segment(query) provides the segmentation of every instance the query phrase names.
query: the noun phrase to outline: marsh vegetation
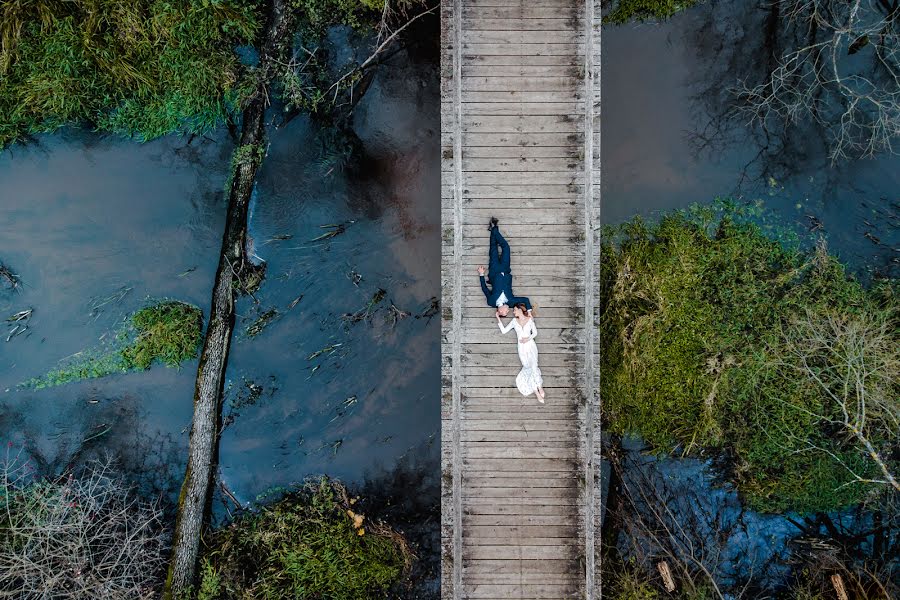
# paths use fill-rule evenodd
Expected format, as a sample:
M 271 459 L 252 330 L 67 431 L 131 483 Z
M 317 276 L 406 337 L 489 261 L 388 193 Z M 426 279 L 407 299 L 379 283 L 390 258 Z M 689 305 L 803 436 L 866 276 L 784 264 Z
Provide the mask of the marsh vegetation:
M 178 301 L 166 300 L 144 307 L 129 317 L 107 346 L 84 350 L 62 361 L 62 365 L 41 376 L 26 381 L 22 385 L 29 388 L 40 389 L 137 370 L 147 370 L 156 362 L 178 369 L 183 362 L 196 358 L 201 338 L 203 322 L 202 311 L 197 307 Z
M 896 378 L 900 364 L 900 310 L 894 282 L 880 282 L 867 289 L 853 279 L 821 243 L 806 251 L 767 236 L 759 226 L 733 212 L 718 214 L 711 208 L 669 214 L 653 225 L 636 219 L 611 231 L 602 255 L 604 359 L 600 369 L 606 417 L 615 433 L 639 433 L 655 450 L 688 456 L 716 450 L 729 459 L 731 478 L 756 510 L 829 511 L 897 490 L 895 449 L 900 433 L 900 383 Z
M 900 523 L 895 512 L 900 442 L 900 347 L 896 280 L 882 280 L 863 287 L 820 242 L 803 244 L 760 224 L 758 211 L 721 204 L 668 213 L 652 224 L 639 218 L 608 229 L 602 256 L 601 391 L 611 473 L 606 532 L 610 589 L 616 598 L 654 598 L 660 592 L 647 578 L 664 560 L 684 598 L 764 595 L 774 588 L 797 599 L 828 594 L 829 576 L 839 572 L 859 598 L 889 598 L 896 590 L 896 551 L 900 545 Z M 772 530 L 772 543 L 787 537 L 791 544 L 757 549 L 766 529 Z M 788 515 L 793 534 L 777 527 L 767 515 Z

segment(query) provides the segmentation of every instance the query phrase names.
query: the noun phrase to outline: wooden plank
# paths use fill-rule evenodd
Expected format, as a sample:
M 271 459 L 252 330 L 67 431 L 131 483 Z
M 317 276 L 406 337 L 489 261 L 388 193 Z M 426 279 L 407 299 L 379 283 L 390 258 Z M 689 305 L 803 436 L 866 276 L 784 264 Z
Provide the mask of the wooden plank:
M 517 18 L 566 20 L 567 28 L 572 26 L 571 19 L 580 16 L 577 9 L 564 3 L 553 6 L 538 6 L 531 4 L 513 4 L 505 6 L 487 5 L 488 6 L 474 4 L 467 0 L 466 5 L 462 7 L 462 16 L 465 24 L 467 19 L 479 19 L 477 20 Z
M 517 102 L 504 103 L 496 102 L 471 102 L 465 103 L 465 114 L 471 117 L 486 116 L 518 116 L 527 115 L 531 116 L 552 115 L 558 115 L 581 116 L 584 108 L 584 102 L 574 101 L 530 102 L 524 100 Z M 504 66 L 488 65 L 485 69 L 505 68 Z
M 573 157 L 532 157 L 522 155 L 513 157 L 497 157 L 493 156 L 479 157 L 464 156 L 462 166 L 464 172 L 468 175 L 474 172 L 486 171 L 493 172 L 505 172 L 524 171 L 533 173 L 547 171 L 574 171 L 582 168 L 582 164 Z M 552 212 L 544 210 L 541 206 L 540 211 L 547 213 L 546 217 L 552 216 Z M 470 215 L 471 211 L 467 211 L 466 216 Z M 471 210 L 478 210 L 476 207 Z
M 574 526 L 576 523 L 576 518 L 573 514 L 535 515 L 511 515 L 507 514 L 493 515 L 478 515 L 466 515 L 463 519 L 464 526 L 477 526 L 481 525 L 504 526 L 557 525 Z
M 463 11 L 463 26 L 470 32 L 482 31 L 497 32 L 503 31 L 518 32 L 534 31 L 539 32 L 562 32 L 570 35 L 574 18 L 554 16 L 546 17 L 531 13 L 526 10 L 519 10 L 487 15 L 469 11 Z
M 509 574 L 520 574 L 525 577 L 552 577 L 560 579 L 571 574 L 570 567 L 577 562 L 573 559 L 552 560 L 554 559 L 535 560 L 519 559 L 513 561 L 477 558 L 472 560 L 463 567 L 463 572 L 467 578 L 470 577 L 474 580 L 480 579 L 482 575 L 498 574 L 498 581 L 502 580 L 503 576 Z
M 462 128 L 464 135 L 475 132 L 481 132 L 496 133 L 500 132 L 539 133 L 543 132 L 556 133 L 570 133 L 579 131 L 582 127 L 575 116 L 565 114 L 561 115 L 513 115 L 509 116 L 497 115 L 490 115 L 486 116 L 480 115 L 468 116 L 463 119 Z M 469 139 L 465 136 L 466 144 Z M 569 172 L 574 169 L 565 169 Z
M 569 133 L 556 132 L 498 133 L 483 133 L 473 132 L 464 134 L 464 141 L 465 147 L 463 156 L 470 156 L 471 149 L 477 147 L 534 147 L 538 146 L 545 147 L 569 147 L 580 146 L 583 142 L 583 134 L 579 132 Z
M 509 65 L 560 66 L 574 66 L 582 64 L 578 59 L 570 55 L 562 54 L 546 55 L 517 53 L 519 54 L 491 55 L 463 54 L 462 58 L 462 68 L 465 69 L 472 66 L 479 65 L 492 65 L 496 66 Z
M 518 54 L 531 52 L 531 45 L 540 47 L 551 46 L 559 46 L 566 53 L 577 52 L 579 44 L 584 38 L 584 34 L 576 31 L 550 31 L 528 30 L 509 31 L 503 30 L 480 30 L 464 29 L 461 38 L 464 48 L 474 44 L 491 45 L 498 49 Z M 486 49 L 483 53 L 490 55 L 491 51 Z
M 476 560 L 481 559 L 522 560 L 564 560 L 572 556 L 572 549 L 562 545 L 531 545 L 521 544 L 513 546 L 479 546 L 463 548 L 463 560 L 470 559 Z

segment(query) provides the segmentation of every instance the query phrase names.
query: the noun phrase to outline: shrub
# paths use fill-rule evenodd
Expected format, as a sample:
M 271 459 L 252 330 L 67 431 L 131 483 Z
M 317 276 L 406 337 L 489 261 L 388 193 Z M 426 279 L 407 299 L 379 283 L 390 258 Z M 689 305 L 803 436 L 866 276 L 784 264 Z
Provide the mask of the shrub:
M 867 436 L 881 458 L 898 445 L 898 394 L 896 377 L 898 338 L 896 297 L 888 285 L 868 290 L 847 275 L 843 267 L 820 246 L 809 252 L 780 243 L 738 212 L 696 209 L 667 215 L 652 225 L 636 219 L 610 231 L 602 251 L 601 386 L 605 417 L 614 432 L 640 434 L 657 452 L 697 453 L 711 448 L 730 461 L 730 474 L 753 507 L 762 510 L 827 510 L 861 501 L 885 482 L 877 462 L 844 418 L 838 381 L 849 372 L 846 359 L 812 345 L 810 324 L 829 319 L 882 338 L 867 345 L 864 363 L 877 370 L 865 383 L 877 408 L 870 409 Z
M 147 369 L 157 360 L 169 366 L 177 367 L 183 361 L 195 358 L 202 329 L 202 312 L 196 307 L 179 301 L 168 301 L 143 308 L 133 315 L 132 324 L 137 336 L 121 352 L 124 364 L 129 369 Z
M 21 466 L 9 461 L 3 465 L 3 476 L 0 480 L 0 595 L 21 598 L 44 598 L 86 600 L 99 598 L 150 599 L 160 580 L 164 547 L 161 514 L 157 506 L 137 499 L 126 483 L 114 476 L 108 463 L 93 463 L 78 477 L 70 476 L 51 481 L 35 481 L 26 484 L 21 476 Z
M 353 502 L 340 484 L 323 479 L 312 483 L 272 504 L 239 518 L 229 526 L 213 534 L 204 553 L 201 586 L 207 598 L 240 598 L 353 600 L 375 596 L 399 581 L 409 565 L 411 555 L 403 538 L 382 524 L 366 519 L 352 511 Z

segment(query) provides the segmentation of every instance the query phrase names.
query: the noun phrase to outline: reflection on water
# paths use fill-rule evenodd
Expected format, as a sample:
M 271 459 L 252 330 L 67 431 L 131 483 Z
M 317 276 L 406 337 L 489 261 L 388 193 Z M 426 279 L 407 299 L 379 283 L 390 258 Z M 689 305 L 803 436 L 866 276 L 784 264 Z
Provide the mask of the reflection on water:
M 144 372 L 37 391 L 16 389 L 19 383 L 52 369 L 61 359 L 101 344 L 113 335 L 125 317 L 151 298 L 174 297 L 205 307 L 208 303 L 224 222 L 222 193 L 232 144 L 223 136 L 207 139 L 164 139 L 142 145 L 74 130 L 40 138 L 38 145 L 14 148 L 0 155 L 0 260 L 18 274 L 23 282 L 18 291 L 0 293 L 0 317 L 27 307 L 35 309 L 27 333 L 0 344 L 0 438 L 25 445 L 46 474 L 58 473 L 76 457 L 82 441 L 102 433 L 90 445 L 116 449 L 128 447 L 139 433 L 152 439 L 162 432 L 184 446 L 187 438 L 181 434 L 192 413 L 191 401 L 196 364 L 187 364 L 181 371 L 159 368 Z M 171 465 L 172 475 L 179 477 L 184 465 Z
M 606 27 L 603 31 L 602 219 L 607 223 L 619 222 L 637 214 L 647 214 L 726 196 L 762 201 L 784 225 L 806 230 L 820 222 L 832 249 L 857 269 L 897 276 L 900 266 L 900 157 L 891 155 L 830 165 L 822 137 L 805 132 L 773 140 L 746 126 L 747 118 L 734 112 L 731 88 L 743 79 L 757 81 L 769 55 L 764 26 L 770 4 L 727 0 L 694 7 L 665 23 Z
M 354 126 L 364 159 L 347 166 L 340 159 L 343 143 L 299 117 L 271 135 L 271 144 L 258 179 L 251 229 L 256 254 L 267 263 L 267 281 L 255 298 L 242 300 L 227 374 L 232 385 L 225 408 L 241 403 L 249 382 L 262 386 L 261 396 L 250 406 L 235 409 L 238 414 L 223 435 L 221 458 L 223 476 L 240 500 L 250 500 L 257 491 L 321 471 L 351 480 L 370 468 L 386 468 L 419 445 L 437 453 L 439 423 L 436 408 L 439 391 L 439 319 L 423 316 L 439 293 L 439 202 L 437 70 L 405 67 L 381 71 L 356 111 Z M 246 329 L 273 308 L 278 314 L 256 337 L 250 337 Z M 384 298 L 370 307 L 367 318 L 349 319 L 344 316 L 365 310 L 382 289 Z M 313 242 L 339 224 L 343 233 Z

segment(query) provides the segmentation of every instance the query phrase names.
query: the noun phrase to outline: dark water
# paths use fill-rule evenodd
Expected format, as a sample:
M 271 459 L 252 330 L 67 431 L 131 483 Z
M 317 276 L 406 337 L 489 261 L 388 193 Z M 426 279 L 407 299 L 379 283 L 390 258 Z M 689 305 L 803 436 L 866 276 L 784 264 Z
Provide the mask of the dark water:
M 386 474 L 398 464 L 423 464 L 436 456 L 439 433 L 439 320 L 423 316 L 439 292 L 438 68 L 433 56 L 400 52 L 379 72 L 352 120 L 360 152 L 350 155 L 303 117 L 270 131 L 270 148 L 259 177 L 252 208 L 251 227 L 255 254 L 268 264 L 268 277 L 254 299 L 241 299 L 227 376 L 226 423 L 219 456 L 223 481 L 243 503 L 268 490 L 323 472 L 352 483 Z M 0 154 L 0 261 L 22 277 L 21 291 L 0 291 L 0 315 L 34 307 L 29 332 L 0 345 L 0 437 L 36 460 L 40 472 L 51 476 L 85 455 L 108 451 L 122 459 L 126 467 L 168 494 L 180 487 L 190 423 L 196 360 L 179 370 L 155 366 L 150 370 L 36 391 L 17 389 L 19 383 L 50 370 L 68 355 L 104 344 L 127 316 L 151 298 L 171 297 L 197 304 L 207 313 L 224 223 L 224 188 L 233 145 L 225 132 L 191 140 L 173 137 L 143 144 L 68 129 Z M 369 319 L 348 325 L 340 316 L 362 309 L 380 288 L 386 292 Z M 259 314 L 275 308 L 277 316 L 255 337 L 246 332 Z M 321 225 L 351 223 L 331 241 L 310 242 L 327 230 Z M 411 315 L 394 323 L 386 319 L 391 302 Z M 328 346 L 338 346 L 334 352 L 310 361 L 309 355 Z M 355 284 L 350 272 L 362 275 Z
M 152 452 L 161 455 L 173 446 L 184 447 L 187 438 L 181 431 L 190 423 L 195 362 L 180 370 L 157 368 L 148 371 L 37 391 L 17 390 L 17 384 L 52 369 L 61 359 L 96 346 L 114 334 L 124 318 L 148 299 L 170 296 L 205 307 L 209 299 L 224 221 L 223 189 L 231 147 L 224 135 L 186 145 L 185 140 L 169 139 L 141 144 L 75 131 L 42 137 L 34 146 L 16 148 L 0 155 L 0 260 L 21 277 L 20 291 L 4 292 L 0 299 L 1 316 L 29 307 L 35 309 L 28 333 L 0 343 L 0 437 L 24 446 L 47 474 L 56 474 L 76 456 L 82 440 L 111 427 L 94 445 L 126 450 L 144 438 L 150 446 L 135 453 Z M 184 469 L 181 458 L 172 471 Z M 180 278 L 179 274 L 195 267 L 194 271 Z
M 221 457 L 224 477 L 240 499 L 251 499 L 256 492 L 318 471 L 351 480 L 372 467 L 385 468 L 421 445 L 436 453 L 439 439 L 439 319 L 423 316 L 440 293 L 438 112 L 437 69 L 416 66 L 383 70 L 356 111 L 353 126 L 360 139 L 362 159 L 346 166 L 340 157 L 343 146 L 298 117 L 272 134 L 270 150 L 261 170 L 252 209 L 251 229 L 255 254 L 267 263 L 267 281 L 254 300 L 242 300 L 228 372 L 232 402 L 246 392 L 246 382 L 254 382 L 264 389 L 253 406 L 232 409 L 237 416 L 223 436 Z M 252 338 L 246 331 L 262 314 L 273 309 L 279 313 L 260 334 Z M 343 317 L 364 309 L 381 289 L 385 292 L 369 318 L 354 322 Z M 326 240 L 312 241 L 336 224 L 345 224 L 345 232 Z M 391 304 L 410 315 L 392 320 Z M 326 348 L 335 348 L 314 359 L 309 356 Z
M 742 79 L 756 80 L 766 49 L 763 22 L 771 3 L 724 0 L 694 7 L 663 23 L 604 27 L 602 34 L 602 121 L 603 184 L 602 221 L 609 223 L 724 197 L 760 202 L 782 226 L 805 232 L 817 218 L 832 250 L 859 270 L 897 276 L 900 259 L 900 157 L 893 155 L 847 161 L 832 166 L 820 138 L 802 133 L 790 136 L 776 151 L 764 149 L 755 131 L 747 127 L 747 117 L 726 118 L 733 95 L 728 91 Z M 865 236 L 869 232 L 878 242 Z
M 762 149 L 757 134 L 739 119 L 727 119 L 729 88 L 742 78 L 756 77 L 760 58 L 766 52 L 762 21 L 770 4 L 727 0 L 692 8 L 665 23 L 603 27 L 603 62 L 602 151 L 603 161 L 602 222 L 616 224 L 637 215 L 652 217 L 665 211 L 724 197 L 757 202 L 768 211 L 768 222 L 806 236 L 817 219 L 831 249 L 864 279 L 874 274 L 897 276 L 900 262 L 900 157 L 889 155 L 831 165 L 821 141 L 812 137 L 790 139 L 777 154 Z M 788 555 L 788 541 L 800 531 L 784 515 L 764 515 L 744 509 L 735 490 L 717 483 L 718 473 L 703 461 L 641 457 L 635 445 L 631 452 L 631 471 L 624 477 L 666 486 L 673 508 L 696 535 L 716 540 L 722 553 L 703 561 L 727 587 L 752 573 L 760 586 L 778 587 L 787 571 L 780 559 Z

